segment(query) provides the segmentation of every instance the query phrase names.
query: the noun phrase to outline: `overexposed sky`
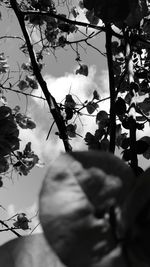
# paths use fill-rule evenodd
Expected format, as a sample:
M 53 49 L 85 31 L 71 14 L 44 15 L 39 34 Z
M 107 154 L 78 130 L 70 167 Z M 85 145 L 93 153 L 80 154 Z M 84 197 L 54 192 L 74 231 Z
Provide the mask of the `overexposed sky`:
M 49 89 L 58 102 L 63 100 L 66 94 L 71 93 L 76 101 L 77 96 L 83 103 L 87 99 L 91 98 L 94 90 L 97 89 L 102 97 L 107 95 L 108 79 L 106 69 L 106 62 L 104 57 L 103 57 L 93 49 L 86 47 L 83 43 L 83 49 L 80 50 L 81 54 L 82 63 L 88 65 L 89 69 L 89 76 L 85 77 L 80 75 L 75 75 L 75 70 L 78 66 L 75 60 L 76 54 L 73 50 L 68 47 L 58 50 L 55 57 L 51 54 L 44 57 L 45 66 L 43 70 L 43 74 Z M 60 151 L 64 151 L 62 141 L 53 134 L 51 134 L 47 142 L 46 137 L 52 122 L 52 119 L 46 104 L 31 98 L 26 99 L 25 97 L 7 92 L 6 94 L 8 103 L 12 108 L 16 105 L 21 105 L 21 112 L 25 112 L 34 119 L 38 127 L 32 131 L 28 130 L 20 130 L 21 148 L 23 148 L 28 141 L 31 141 L 33 150 L 39 155 L 40 161 L 45 163 L 46 165 L 57 156 Z M 28 176 L 24 176 L 20 177 L 14 173 L 11 180 L 8 176 L 4 182 L 4 187 L 0 189 L 0 204 L 5 207 L 7 211 L 0 209 L 1 219 L 7 219 L 13 215 L 13 213 L 24 212 L 28 212 L 28 216 L 32 218 L 34 211 L 36 214 L 36 210 L 38 203 L 38 196 L 39 192 L 46 168 L 46 166 L 42 168 L 35 167 Z M 7 57 L 10 68 L 13 72 L 11 82 L 17 79 L 17 73 L 20 64 L 28 62 L 28 57 L 23 55 L 18 48 L 23 43 L 18 39 L 9 39 L 0 39 L 1 52 L 4 52 Z M 0 22 L 1 25 L 0 36 L 7 36 L 11 37 L 16 36 L 20 36 L 21 32 L 18 24 L 12 12 L 6 12 L 6 10 L 1 7 L 2 19 Z M 82 116 L 81 121 L 77 117 L 76 122 L 78 125 L 78 133 L 84 136 L 88 128 L 88 130 L 94 133 L 94 128 L 96 125 L 93 119 L 88 116 Z M 83 140 L 80 136 L 70 141 L 74 149 L 87 149 Z M 6 233 L 1 233 L 0 244 L 16 236 L 8 232 Z M 97 45 L 104 53 L 104 39 L 103 36 L 97 39 Z M 32 93 L 36 95 L 41 95 L 41 91 L 40 89 Z M 73 40 L 73 35 L 71 35 L 69 40 Z M 17 85 L 15 89 L 18 89 Z M 56 130 L 55 128 L 52 132 Z
M 33 150 L 38 154 L 42 163 L 45 163 L 45 167 L 41 168 L 35 167 L 28 176 L 24 176 L 20 177 L 14 174 L 12 180 L 7 178 L 4 184 L 4 188 L 0 188 L 0 204 L 4 206 L 7 210 L 7 212 L 0 210 L 1 218 L 7 218 L 12 216 L 14 212 L 28 212 L 31 217 L 36 213 L 38 202 L 38 197 L 45 171 L 49 161 L 54 160 L 60 151 L 64 151 L 62 141 L 53 134 L 56 130 L 56 128 L 53 129 L 48 141 L 46 141 L 46 136 L 53 121 L 46 104 L 44 102 L 34 98 L 27 99 L 23 97 L 7 92 L 8 103 L 12 108 L 16 105 L 20 105 L 23 112 L 27 111 L 27 114 L 33 118 L 37 124 L 37 128 L 31 131 L 29 130 L 20 130 L 21 148 L 23 148 L 28 141 L 31 141 Z M 61 102 L 69 92 L 77 102 L 79 98 L 81 102 L 92 98 L 93 91 L 96 89 L 99 93 L 101 99 L 108 96 L 108 78 L 106 58 L 90 47 L 86 47 L 83 42 L 83 50 L 81 47 L 81 55 L 82 63 L 88 65 L 89 69 L 89 74 L 87 77 L 80 75 L 75 75 L 75 70 L 78 66 L 75 61 L 76 55 L 74 51 L 71 48 L 67 47 L 57 50 L 55 58 L 52 54 L 45 56 L 44 60 L 45 64 L 43 75 L 46 81 L 51 94 L 55 97 L 57 102 Z M 6 56 L 8 56 L 8 61 L 10 68 L 14 70 L 14 78 L 16 78 L 18 67 L 20 65 L 24 62 L 28 62 L 28 57 L 24 56 L 18 49 L 18 45 L 22 44 L 20 40 L 16 39 L 7 39 L 0 42 L 1 52 L 5 52 Z M 2 9 L 2 18 L 0 31 L 1 36 L 6 35 L 10 36 L 14 35 L 19 36 L 20 32 L 18 24 L 12 13 Z M 80 118 L 76 118 L 76 122 L 78 126 L 77 133 L 84 137 L 87 130 L 94 134 L 95 128 L 96 130 L 95 118 L 88 116 L 86 110 L 83 112 L 87 115 Z M 87 149 L 87 148 L 82 137 L 78 137 L 71 140 L 70 143 L 74 149 Z M 102 51 L 105 52 L 105 42 L 104 33 L 91 42 Z M 0 239 L 0 243 L 1 243 L 15 236 L 5 232 Z M 109 110 L 109 101 L 99 103 L 99 109 L 102 110 L 104 109 Z M 32 93 L 38 96 L 42 95 L 40 88 Z M 74 36 L 70 36 L 70 40 L 73 40 Z M 83 18 L 82 13 L 80 18 Z

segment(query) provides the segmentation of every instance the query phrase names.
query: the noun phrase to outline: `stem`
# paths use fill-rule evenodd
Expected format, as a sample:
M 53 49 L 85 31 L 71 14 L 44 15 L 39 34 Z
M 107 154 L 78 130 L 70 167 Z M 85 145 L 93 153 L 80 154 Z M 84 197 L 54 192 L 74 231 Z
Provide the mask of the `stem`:
M 136 150 L 136 120 L 132 117 L 134 116 L 130 116 L 129 118 L 130 126 L 130 143 L 131 159 L 131 167 L 134 171 L 136 175 L 136 173 L 138 165 L 138 160 Z
M 47 85 L 42 76 L 37 62 L 36 60 L 36 56 L 33 50 L 33 46 L 32 45 L 27 31 L 26 28 L 24 20 L 24 16 L 20 10 L 19 9 L 16 0 L 10 0 L 10 3 L 14 11 L 19 23 L 27 45 L 29 54 L 31 61 L 33 69 L 34 75 L 35 75 L 40 86 L 44 94 L 49 107 L 51 113 L 55 121 L 59 131 L 59 136 L 62 140 L 64 144 L 65 150 L 69 152 L 70 150 L 71 152 L 71 147 L 69 143 L 66 127 L 63 117 L 62 117 L 60 109 L 54 97 L 52 96 L 47 87 Z
M 110 24 L 106 24 L 106 48 L 107 58 L 109 77 L 109 81 L 110 99 L 110 142 L 109 151 L 113 153 L 115 152 L 115 148 L 116 130 L 116 120 L 115 103 L 116 97 L 115 90 L 114 75 L 113 68 L 112 51 L 111 45 L 112 35 L 111 25 Z
M 138 165 L 138 161 L 136 149 L 136 112 L 135 108 L 136 104 L 136 94 L 134 90 L 135 89 L 130 89 L 130 93 L 132 96 L 131 102 L 130 104 L 129 113 L 130 135 L 130 142 L 131 160 L 131 167 L 135 173 L 136 175 Z M 128 42 L 126 45 L 126 53 L 127 61 L 128 67 L 127 65 L 128 71 L 129 83 L 130 85 L 133 81 L 134 83 L 134 74 L 133 65 L 132 54 L 131 50 L 130 45 Z
M 22 236 L 13 229 L 11 227 L 10 229 L 8 225 L 1 220 L 0 219 L 0 224 L 1 224 L 7 228 L 9 230 L 14 233 L 17 237 L 21 237 Z

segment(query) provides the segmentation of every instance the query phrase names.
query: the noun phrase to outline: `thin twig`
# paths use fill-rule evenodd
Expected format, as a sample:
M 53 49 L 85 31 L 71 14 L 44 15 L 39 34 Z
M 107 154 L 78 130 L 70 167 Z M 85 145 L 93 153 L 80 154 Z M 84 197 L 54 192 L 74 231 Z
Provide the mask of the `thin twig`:
M 10 87 L 5 87 L 0 85 L 1 88 L 5 90 L 9 90 L 9 91 L 17 93 L 25 96 L 29 96 L 35 98 L 46 101 L 46 98 L 45 98 L 41 96 L 37 96 L 30 93 L 26 93 L 15 89 L 11 89 Z
M 8 229 L 7 232 L 9 230 L 14 233 L 17 237 L 21 237 L 22 236 L 18 233 L 12 228 L 11 228 L 5 223 L 1 220 L 0 219 L 0 223 Z

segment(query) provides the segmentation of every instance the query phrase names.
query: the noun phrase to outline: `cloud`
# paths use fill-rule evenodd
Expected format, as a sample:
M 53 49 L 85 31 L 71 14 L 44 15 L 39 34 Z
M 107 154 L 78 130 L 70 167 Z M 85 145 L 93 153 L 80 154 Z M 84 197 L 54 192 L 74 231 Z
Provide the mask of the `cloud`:
M 67 73 L 62 77 L 57 78 L 48 74 L 44 78 L 47 83 L 48 88 L 50 92 L 55 98 L 58 103 L 63 102 L 67 94 L 72 94 L 75 101 L 79 106 L 87 100 L 91 100 L 93 95 L 93 91 L 97 90 L 101 98 L 102 99 L 108 96 L 108 73 L 104 69 L 98 76 L 95 66 L 89 66 L 89 75 L 86 77 L 82 75 L 76 75 L 71 73 Z M 51 134 L 47 142 L 46 137 L 51 126 L 53 122 L 52 117 L 48 109 L 46 102 L 36 98 L 32 98 L 32 104 L 29 108 L 30 116 L 34 119 L 37 124 L 36 129 L 32 130 L 21 130 L 20 135 L 20 139 L 23 140 L 22 146 L 30 140 L 32 143 L 32 147 L 44 162 L 57 156 L 61 151 L 65 151 L 61 140 L 54 134 L 57 130 L 56 126 L 53 127 Z M 82 110 L 85 115 L 81 116 L 76 116 L 75 122 L 77 125 L 77 133 L 83 137 L 77 136 L 76 138 L 72 138 L 70 142 L 74 150 L 88 149 L 83 138 L 84 138 L 87 131 L 93 133 L 97 127 L 95 121 L 95 117 L 91 116 L 87 113 L 86 108 Z M 99 109 L 102 110 L 102 109 L 109 110 L 109 100 L 107 101 L 102 101 L 99 105 Z M 43 96 L 41 89 L 34 91 L 35 96 Z M 96 116 L 96 111 L 93 115 Z

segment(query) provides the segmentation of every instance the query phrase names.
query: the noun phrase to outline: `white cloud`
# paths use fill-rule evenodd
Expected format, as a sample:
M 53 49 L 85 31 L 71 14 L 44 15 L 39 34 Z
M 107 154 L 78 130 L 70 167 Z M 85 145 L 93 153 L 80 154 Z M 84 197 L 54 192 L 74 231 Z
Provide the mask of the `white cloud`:
M 92 99 L 94 89 L 98 91 L 101 97 L 101 99 L 108 96 L 108 76 L 107 71 L 102 71 L 98 77 L 95 66 L 89 66 L 89 75 L 86 77 L 82 75 L 75 75 L 70 73 L 66 73 L 63 77 L 56 78 L 50 75 L 47 75 L 44 77 L 47 83 L 50 92 L 55 98 L 58 103 L 62 102 L 67 94 L 71 94 L 76 102 L 80 103 Z M 32 104 L 30 108 L 30 114 L 33 119 L 37 122 L 37 127 L 33 130 L 21 130 L 19 138 L 23 140 L 23 144 L 22 146 L 30 140 L 32 143 L 32 147 L 44 162 L 57 156 L 61 151 L 65 151 L 61 140 L 54 133 L 58 130 L 55 126 L 47 142 L 46 137 L 53 121 L 48 109 L 46 102 L 43 101 L 36 98 L 34 98 Z M 84 116 L 77 117 L 75 122 L 78 126 L 77 127 L 77 133 L 84 137 L 87 131 L 94 133 L 96 126 L 95 120 L 92 116 L 88 116 L 86 109 L 83 109 Z M 80 149 L 79 150 L 87 148 L 83 139 L 84 138 L 78 137 L 71 140 L 70 142 L 74 150 Z M 109 110 L 109 101 L 104 101 L 99 104 L 99 108 L 101 109 Z M 36 96 L 43 96 L 40 89 L 34 92 Z M 96 112 L 93 114 L 96 115 Z
M 12 217 L 13 215 L 14 217 L 15 212 L 15 208 L 14 204 L 9 204 L 7 210 L 8 218 Z

